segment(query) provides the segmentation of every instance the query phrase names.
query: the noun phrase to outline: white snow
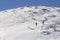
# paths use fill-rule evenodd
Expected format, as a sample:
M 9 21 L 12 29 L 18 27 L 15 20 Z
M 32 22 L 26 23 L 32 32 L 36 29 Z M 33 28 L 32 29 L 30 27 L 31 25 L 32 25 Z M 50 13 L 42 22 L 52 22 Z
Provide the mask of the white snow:
M 60 26 L 60 10 L 59 12 L 60 8 L 54 7 L 38 6 L 34 6 L 26 7 L 27 6 L 23 7 L 17 8 L 1 11 L 0 12 L 0 40 L 60 40 L 60 28 L 59 30 Z M 57 31 L 55 32 L 54 33 L 53 28 L 48 28 L 53 25 L 54 25 L 56 27 Z M 41 33 L 44 31 L 49 31 L 50 33 L 51 34 L 47 34 Z M 46 21 L 45 22 L 43 25 L 42 21 Z M 37 28 L 36 26 L 35 22 L 36 23 L 37 21 Z

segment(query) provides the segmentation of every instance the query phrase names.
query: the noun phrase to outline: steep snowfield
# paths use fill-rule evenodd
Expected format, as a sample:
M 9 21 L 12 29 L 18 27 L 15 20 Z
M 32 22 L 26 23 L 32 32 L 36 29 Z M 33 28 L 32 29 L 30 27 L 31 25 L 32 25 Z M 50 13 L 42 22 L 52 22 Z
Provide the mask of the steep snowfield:
M 53 7 L 39 6 L 33 6 L 25 7 L 27 6 L 23 7 L 17 8 L 1 11 L 0 14 L 0 40 L 60 40 L 60 8 Z M 56 28 L 57 29 L 55 33 L 52 28 L 50 30 L 49 27 L 51 26 L 54 25 Z M 45 34 L 41 33 L 44 31 L 42 30 L 46 30 L 50 32 L 50 34 Z M 43 26 L 42 21 L 46 21 L 45 22 Z M 35 22 L 36 23 L 37 22 L 38 23 L 36 28 Z

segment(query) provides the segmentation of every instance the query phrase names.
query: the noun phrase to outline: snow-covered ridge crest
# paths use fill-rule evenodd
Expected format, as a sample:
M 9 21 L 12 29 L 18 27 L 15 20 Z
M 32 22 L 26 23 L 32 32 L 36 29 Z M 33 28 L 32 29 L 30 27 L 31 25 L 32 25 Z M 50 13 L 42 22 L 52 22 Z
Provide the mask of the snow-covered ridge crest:
M 42 6 L 24 6 L 26 7 L 21 7 L 10 9 L 2 11 L 0 11 L 2 13 L 8 12 L 12 12 L 16 11 L 21 10 L 23 9 L 24 11 L 28 10 L 32 9 L 30 10 L 35 9 L 48 9 L 52 10 L 50 9 L 54 10 L 52 9 L 59 10 L 60 8 L 56 7 L 52 7 Z M 24 10 L 25 9 L 27 10 Z

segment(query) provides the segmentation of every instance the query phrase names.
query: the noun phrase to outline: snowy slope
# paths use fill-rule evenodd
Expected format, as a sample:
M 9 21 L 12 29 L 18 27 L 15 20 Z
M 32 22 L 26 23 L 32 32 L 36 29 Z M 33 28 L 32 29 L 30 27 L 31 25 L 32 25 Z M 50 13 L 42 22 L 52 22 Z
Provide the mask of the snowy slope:
M 0 12 L 0 36 L 1 34 L 0 38 L 1 36 L 0 40 L 60 40 L 60 8 L 54 7 L 38 6 L 28 6 L 30 7 L 24 6 L 26 7 L 21 7 L 12 9 L 6 10 Z M 52 34 L 46 35 L 42 34 L 41 35 L 42 30 L 47 30 L 49 30 L 49 32 Z M 54 33 L 53 29 L 50 30 L 49 27 L 49 26 L 53 25 L 57 27 L 55 28 L 59 31 L 55 32 Z M 35 23 L 37 22 L 38 23 L 37 28 L 35 24 Z M 46 21 L 45 22 L 43 26 L 42 21 Z M 42 29 L 41 31 L 41 27 Z M 47 28 L 49 29 L 46 29 Z

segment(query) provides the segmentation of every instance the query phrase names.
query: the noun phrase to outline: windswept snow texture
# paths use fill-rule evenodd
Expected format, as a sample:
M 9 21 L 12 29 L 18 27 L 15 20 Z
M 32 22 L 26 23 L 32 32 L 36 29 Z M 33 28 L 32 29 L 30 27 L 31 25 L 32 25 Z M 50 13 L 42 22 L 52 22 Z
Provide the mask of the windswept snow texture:
M 39 6 L 28 6 L 30 7 L 25 6 L 25 7 L 16 8 L 2 11 L 0 13 L 0 40 L 60 40 L 60 8 L 53 7 Z M 57 29 L 55 33 L 53 30 L 54 29 L 49 29 L 50 25 L 51 27 L 53 24 L 56 28 Z M 42 31 L 45 30 L 46 30 L 50 32 L 50 34 L 43 34 Z M 45 21 L 44 25 L 43 23 L 42 25 L 42 21 Z M 35 23 L 37 22 L 37 28 L 35 24 Z

